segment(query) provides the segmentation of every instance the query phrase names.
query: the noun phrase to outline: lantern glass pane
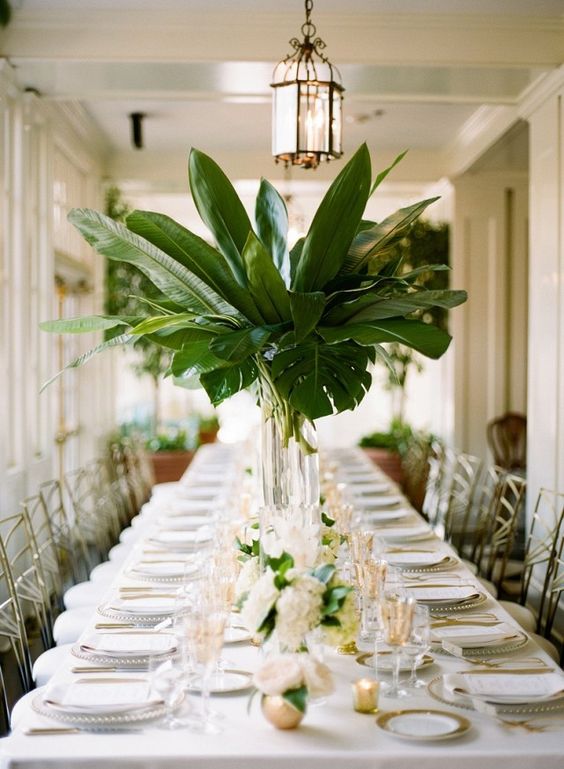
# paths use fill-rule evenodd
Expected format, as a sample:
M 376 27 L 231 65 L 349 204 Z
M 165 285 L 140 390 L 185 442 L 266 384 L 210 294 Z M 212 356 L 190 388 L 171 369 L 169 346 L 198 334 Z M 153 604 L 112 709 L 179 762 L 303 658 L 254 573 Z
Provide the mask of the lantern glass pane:
M 299 129 L 299 151 L 307 153 L 327 153 L 329 149 L 329 133 L 330 123 L 329 116 L 330 92 L 328 86 L 308 83 L 302 83 L 300 88 Z
M 274 87 L 273 102 L 273 114 L 272 152 L 274 156 L 297 152 L 298 88 L 296 84 Z
M 333 152 L 337 155 L 341 155 L 343 150 L 342 147 L 342 95 L 337 89 L 333 89 L 333 101 L 332 132 L 332 144 Z

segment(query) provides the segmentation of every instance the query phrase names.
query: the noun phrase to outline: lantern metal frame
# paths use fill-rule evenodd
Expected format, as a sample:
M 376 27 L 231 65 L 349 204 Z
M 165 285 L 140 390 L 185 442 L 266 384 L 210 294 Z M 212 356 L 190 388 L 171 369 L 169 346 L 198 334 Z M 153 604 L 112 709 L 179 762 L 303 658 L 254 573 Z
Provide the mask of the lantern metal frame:
M 311 21 L 311 12 L 313 8 L 313 0 L 305 0 L 306 20 L 300 29 L 304 37 L 302 41 L 295 37 L 289 41 L 294 51 L 278 63 L 274 70 L 271 86 L 274 90 L 273 101 L 273 153 L 276 163 L 283 162 L 285 166 L 298 165 L 304 168 L 316 168 L 322 160 L 328 161 L 342 157 L 342 105 L 344 89 L 338 68 L 332 64 L 323 51 L 326 47 L 325 41 L 316 36 L 316 27 Z M 278 136 L 281 132 L 279 111 L 276 106 L 282 101 L 279 97 L 283 88 L 295 88 L 295 95 L 292 100 L 292 109 L 295 113 L 295 147 L 282 152 L 276 152 Z M 304 124 L 309 115 L 303 115 L 304 107 L 322 99 L 322 95 L 328 104 L 326 123 L 323 127 L 327 139 L 321 149 L 307 145 L 307 130 L 304 131 Z M 334 124 L 338 107 L 338 125 Z

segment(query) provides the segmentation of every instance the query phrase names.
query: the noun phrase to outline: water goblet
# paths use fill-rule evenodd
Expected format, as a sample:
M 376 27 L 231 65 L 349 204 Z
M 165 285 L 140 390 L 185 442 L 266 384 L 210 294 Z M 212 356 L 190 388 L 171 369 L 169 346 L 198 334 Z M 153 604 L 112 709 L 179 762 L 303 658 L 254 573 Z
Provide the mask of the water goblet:
M 403 652 L 410 662 L 410 675 L 406 686 L 413 691 L 419 688 L 426 687 L 427 683 L 423 680 L 417 678 L 417 667 L 422 660 L 426 652 L 430 649 L 431 643 L 431 631 L 429 611 L 428 607 L 417 605 L 414 612 L 411 633 L 408 641 L 403 648 Z
M 164 702 L 166 713 L 161 725 L 164 729 L 172 729 L 185 728 L 187 724 L 185 720 L 177 717 L 175 711 L 182 702 L 185 686 L 185 677 L 183 668 L 178 659 L 170 659 L 163 662 L 159 656 L 154 656 L 149 659 L 149 672 L 151 691 L 159 697 Z
M 414 598 L 403 594 L 386 592 L 380 602 L 383 636 L 386 643 L 391 647 L 393 656 L 392 663 L 393 676 L 391 688 L 387 692 L 388 697 L 398 697 L 405 696 L 405 690 L 400 690 L 399 683 L 400 654 L 401 650 L 409 640 L 416 603 Z

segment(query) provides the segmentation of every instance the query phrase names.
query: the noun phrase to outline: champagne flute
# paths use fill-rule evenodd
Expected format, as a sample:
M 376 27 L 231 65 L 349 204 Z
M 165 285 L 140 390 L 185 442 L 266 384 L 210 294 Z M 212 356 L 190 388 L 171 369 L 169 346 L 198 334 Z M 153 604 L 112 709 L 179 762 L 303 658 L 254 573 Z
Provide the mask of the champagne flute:
M 211 682 L 223 646 L 226 617 L 226 613 L 223 606 L 203 603 L 196 612 L 192 612 L 187 622 L 187 639 L 194 663 L 198 671 L 201 689 L 201 716 L 194 726 L 195 731 L 210 734 L 217 734 L 221 732 L 219 724 L 212 719 L 209 705 Z
M 393 658 L 393 676 L 392 685 L 386 695 L 390 697 L 398 697 L 405 696 L 406 692 L 399 689 L 400 652 L 402 648 L 409 640 L 416 603 L 414 598 L 403 594 L 386 592 L 381 602 L 381 614 L 384 640 L 392 648 Z

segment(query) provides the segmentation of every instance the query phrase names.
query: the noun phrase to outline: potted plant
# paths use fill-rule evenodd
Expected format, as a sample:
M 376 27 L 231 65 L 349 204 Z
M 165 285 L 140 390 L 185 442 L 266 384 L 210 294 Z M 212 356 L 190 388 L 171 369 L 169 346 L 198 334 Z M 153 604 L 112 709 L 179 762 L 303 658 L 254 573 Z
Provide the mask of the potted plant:
M 287 251 L 288 216 L 284 200 L 270 183 L 262 179 L 257 197 L 254 226 L 226 175 L 212 159 L 196 149 L 190 153 L 189 177 L 192 196 L 202 218 L 216 239 L 217 249 L 165 215 L 135 210 L 122 224 L 89 209 L 73 209 L 68 218 L 98 252 L 112 260 L 136 265 L 167 299 L 144 306 L 143 317 L 98 316 L 49 322 L 42 328 L 61 333 L 111 329 L 117 334 L 68 365 L 77 367 L 105 348 L 133 343 L 141 337 L 173 351 L 170 372 L 180 384 L 201 383 L 215 406 L 242 389 L 253 387 L 262 409 L 262 493 L 264 505 L 316 505 L 319 500 L 319 475 L 314 422 L 317 418 L 355 408 L 368 392 L 372 380 L 370 369 L 377 357 L 387 358 L 384 344 L 397 341 L 433 359 L 442 356 L 451 340 L 445 330 L 411 316 L 415 310 L 456 306 L 466 300 L 465 291 L 422 289 L 416 282 L 418 270 L 400 274 L 401 261 L 391 250 L 434 199 L 422 201 L 400 210 L 380 223 L 362 218 L 369 198 L 403 155 L 373 179 L 367 145 L 362 145 L 331 184 L 313 219 L 307 234 Z M 430 265 L 426 271 L 442 270 L 444 265 Z
M 199 422 L 199 429 L 198 436 L 199 444 L 211 443 L 215 442 L 220 425 L 217 416 L 214 414 L 208 417 L 200 417 Z
M 403 481 L 402 458 L 406 451 L 413 436 L 413 431 L 411 427 L 399 420 L 392 420 L 388 431 L 377 431 L 362 437 L 358 445 L 363 448 L 372 461 L 377 465 L 395 482 L 401 485 Z
M 146 445 L 152 464 L 156 483 L 169 482 L 179 480 L 189 465 L 194 455 L 194 448 L 190 448 L 187 434 L 185 430 L 179 429 L 166 432 L 160 432 L 147 440 Z

